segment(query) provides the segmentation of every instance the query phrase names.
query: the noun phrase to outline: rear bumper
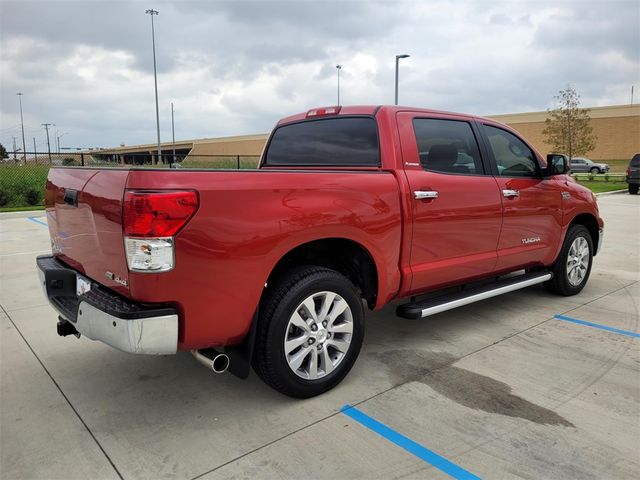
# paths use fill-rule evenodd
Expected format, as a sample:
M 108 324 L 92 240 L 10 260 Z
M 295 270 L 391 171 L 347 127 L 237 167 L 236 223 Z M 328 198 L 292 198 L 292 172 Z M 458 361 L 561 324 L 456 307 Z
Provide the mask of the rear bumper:
M 178 315 L 176 310 L 170 307 L 142 305 L 117 295 L 99 284 L 91 281 L 91 290 L 81 295 L 77 295 L 76 284 L 78 273 L 52 256 L 39 256 L 36 261 L 41 283 L 46 297 L 63 319 L 71 323 L 79 333 L 91 339 L 100 341 L 122 351 L 139 354 L 176 354 L 178 341 Z

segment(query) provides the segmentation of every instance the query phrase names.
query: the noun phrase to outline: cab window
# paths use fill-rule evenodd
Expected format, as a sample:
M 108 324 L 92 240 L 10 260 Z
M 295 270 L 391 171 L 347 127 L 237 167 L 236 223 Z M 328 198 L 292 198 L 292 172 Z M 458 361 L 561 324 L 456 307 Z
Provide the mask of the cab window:
M 535 155 L 529 147 L 517 137 L 509 132 L 489 125 L 484 125 L 484 129 L 497 166 L 498 175 L 510 177 L 534 177 L 538 175 L 538 164 Z
M 476 139 L 469 123 L 464 121 L 415 118 L 413 122 L 414 130 L 418 148 L 420 164 L 425 170 L 453 174 L 466 174 L 483 175 L 484 171 Z

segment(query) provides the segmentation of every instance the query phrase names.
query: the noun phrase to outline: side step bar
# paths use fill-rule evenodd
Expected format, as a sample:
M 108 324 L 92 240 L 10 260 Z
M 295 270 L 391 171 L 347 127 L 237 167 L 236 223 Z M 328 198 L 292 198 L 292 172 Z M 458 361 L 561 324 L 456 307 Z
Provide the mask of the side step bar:
M 428 299 L 412 303 L 404 304 L 397 307 L 396 314 L 401 317 L 411 319 L 419 319 L 462 306 L 527 287 L 550 280 L 553 276 L 552 272 L 544 271 L 539 271 L 505 279 L 484 286 L 461 291 L 433 299 Z

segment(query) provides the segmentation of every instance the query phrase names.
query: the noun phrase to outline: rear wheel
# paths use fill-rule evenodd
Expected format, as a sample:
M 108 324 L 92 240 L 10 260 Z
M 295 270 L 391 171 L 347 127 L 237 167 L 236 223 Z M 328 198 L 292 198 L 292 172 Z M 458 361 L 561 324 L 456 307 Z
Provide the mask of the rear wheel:
M 306 266 L 292 270 L 273 285 L 269 285 L 270 292 L 264 306 L 258 329 L 254 357 L 254 369 L 266 383 L 283 394 L 298 398 L 307 398 L 326 392 L 338 384 L 351 369 L 359 353 L 364 333 L 364 314 L 362 301 L 354 285 L 342 274 L 322 267 Z
M 628 189 L 629 193 L 634 195 L 638 194 L 639 189 L 639 185 L 637 184 L 628 184 Z
M 567 296 L 575 295 L 583 289 L 587 282 L 591 271 L 593 252 L 593 242 L 590 234 L 586 227 L 582 225 L 571 225 L 568 231 L 559 256 L 551 269 L 554 275 L 552 279 L 545 283 L 545 287 L 550 291 L 557 294 Z

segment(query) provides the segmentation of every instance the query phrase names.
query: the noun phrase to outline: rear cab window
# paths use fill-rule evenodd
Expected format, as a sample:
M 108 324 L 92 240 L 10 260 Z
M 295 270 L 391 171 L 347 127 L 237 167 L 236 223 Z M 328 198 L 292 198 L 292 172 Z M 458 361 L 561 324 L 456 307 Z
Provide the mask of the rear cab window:
M 380 152 L 377 125 L 375 119 L 371 117 L 333 117 L 320 119 L 308 120 L 280 126 L 274 131 L 266 151 L 263 164 L 267 166 L 316 166 L 323 167 L 330 166 L 335 167 L 350 166 L 354 167 L 371 166 L 380 167 Z

